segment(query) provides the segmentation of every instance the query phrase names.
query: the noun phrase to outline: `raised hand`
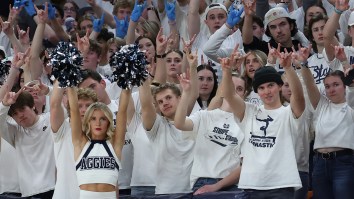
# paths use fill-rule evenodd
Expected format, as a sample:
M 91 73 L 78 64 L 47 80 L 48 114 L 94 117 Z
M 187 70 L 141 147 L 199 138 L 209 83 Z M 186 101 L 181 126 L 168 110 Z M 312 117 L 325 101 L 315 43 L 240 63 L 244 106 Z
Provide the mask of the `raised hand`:
M 27 31 L 21 30 L 19 26 L 17 24 L 17 29 L 19 40 L 21 44 L 29 45 L 30 43 L 29 33 L 30 31 L 30 27 L 27 28 Z
M 306 62 L 308 58 L 311 53 L 312 46 L 310 43 L 309 47 L 303 47 L 303 49 L 300 45 L 299 43 L 299 45 L 298 52 L 295 51 L 295 50 L 293 46 L 293 53 L 297 52 L 295 53 L 297 54 L 296 58 L 297 57 L 296 59 L 301 63 L 302 62 Z
M 175 6 L 176 8 L 176 0 L 174 0 L 171 2 L 170 2 L 166 0 L 165 1 L 165 8 L 167 16 L 169 21 L 175 21 L 176 19 Z
M 280 44 L 278 43 L 277 49 L 276 49 L 272 47 L 271 46 L 269 42 L 268 45 L 268 51 L 269 49 L 267 61 L 271 64 L 275 64 L 277 59 L 277 57 L 279 57 L 280 48 Z
M 336 9 L 343 12 L 344 11 L 349 9 L 349 0 L 335 0 L 335 9 Z
M 279 62 L 280 66 L 284 67 L 285 68 L 289 68 L 291 67 L 292 59 L 292 52 L 289 53 L 285 48 L 285 52 L 280 52 L 278 51 L 279 54 L 278 55 Z
M 347 60 L 347 56 L 346 55 L 343 47 L 339 46 L 334 46 L 335 53 L 335 57 L 342 62 Z
M 24 89 L 23 87 L 22 89 L 20 89 L 17 93 L 13 92 L 6 92 L 6 93 L 2 101 L 3 105 L 6 106 L 10 106 L 15 103 L 19 95 L 21 94 Z
M 46 2 L 45 5 L 45 10 L 41 10 L 36 7 L 38 6 L 34 6 L 35 9 L 38 17 L 38 23 L 40 23 L 45 24 L 48 20 L 48 2 Z M 32 0 L 28 0 L 30 1 Z
M 82 54 L 85 54 L 89 52 L 90 45 L 89 40 L 89 32 L 87 31 L 85 36 L 81 38 L 80 37 L 78 33 L 76 35 L 77 39 L 77 43 L 78 49 Z
M 87 3 L 92 7 L 96 6 L 96 1 L 94 0 L 86 0 Z
M 105 14 L 104 13 L 102 14 L 100 19 L 98 19 L 91 15 L 91 18 L 93 22 L 93 30 L 98 33 L 100 33 L 104 24 L 104 16 Z
M 9 37 L 14 35 L 13 27 L 9 21 L 5 21 L 5 23 L 0 16 L 0 22 L 2 29 L 3 32 Z
M 135 3 L 134 8 L 130 17 L 130 18 L 133 22 L 137 22 L 141 16 L 147 4 L 146 0 L 145 0 L 143 4 L 140 4 L 140 0 L 136 0 Z
M 186 51 L 186 57 L 190 67 L 197 68 L 198 64 L 198 51 L 197 51 L 194 53 L 192 53 L 188 51 Z
M 123 39 L 126 35 L 128 30 L 129 24 L 129 19 L 127 15 L 125 18 L 126 19 L 119 20 L 115 15 L 114 18 L 116 25 L 116 36 Z
M 183 37 L 182 36 L 183 48 L 185 51 L 186 52 L 191 52 L 192 47 L 194 42 L 196 38 L 196 34 L 192 35 L 194 36 L 188 41 L 185 41 Z
M 34 80 L 28 83 L 24 86 L 24 90 L 25 90 L 31 93 L 37 93 L 38 96 L 43 96 L 47 94 L 48 94 L 49 90 L 49 87 L 41 82 L 40 80 Z
M 163 34 L 163 28 L 160 28 L 160 29 L 157 35 L 156 40 L 156 51 L 157 55 L 161 55 L 165 53 L 167 46 L 169 38 L 171 35 L 168 37 L 164 35 Z
M 245 54 L 244 56 L 243 53 L 242 53 L 238 51 L 239 44 L 236 44 L 236 45 L 233 51 L 230 56 L 230 65 L 232 70 L 236 70 L 238 72 L 242 71 L 240 70 L 243 62 L 244 62 L 245 59 L 250 53 Z
M 228 28 L 232 28 L 240 21 L 242 13 L 243 13 L 244 8 L 242 7 L 241 9 L 237 10 L 233 7 L 235 6 L 231 6 L 230 9 L 226 23 L 226 26 L 227 24 Z
M 255 13 L 256 11 L 256 1 L 243 0 L 242 2 L 244 6 L 244 10 L 246 15 L 251 15 Z

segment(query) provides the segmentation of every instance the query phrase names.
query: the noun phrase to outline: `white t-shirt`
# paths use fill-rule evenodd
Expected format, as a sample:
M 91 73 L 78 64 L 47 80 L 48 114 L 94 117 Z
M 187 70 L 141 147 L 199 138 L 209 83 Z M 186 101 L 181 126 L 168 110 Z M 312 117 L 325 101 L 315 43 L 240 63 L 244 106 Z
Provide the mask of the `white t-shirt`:
M 70 124 L 68 120 L 64 120 L 63 124 L 61 125 L 59 129 L 56 133 L 52 132 L 54 143 L 54 153 L 56 162 L 57 174 L 57 179 L 53 197 L 53 199 L 75 199 L 79 198 L 79 191 L 80 191 L 76 175 L 76 171 L 75 167 L 76 167 L 74 156 L 74 148 L 72 142 L 72 134 Z
M 298 133 L 298 125 L 301 124 L 302 116 L 298 119 L 295 119 L 290 106 L 280 108 L 272 110 L 267 110 L 262 106 L 258 107 L 252 104 L 246 103 L 245 115 L 243 119 L 239 124 L 241 129 L 245 134 L 245 138 L 241 148 L 243 159 L 243 163 L 239 183 L 239 188 L 244 189 L 268 190 L 288 187 L 301 188 L 301 181 L 299 175 L 295 156 L 295 152 L 293 144 L 294 140 Z
M 191 192 L 189 180 L 193 161 L 193 155 L 194 141 L 183 139 L 181 131 L 175 128 L 173 124 L 163 117 L 157 114 L 156 115 L 156 119 L 151 130 L 146 132 L 151 143 L 153 143 L 153 151 L 156 156 L 156 188 L 155 193 L 158 194 L 185 193 Z
M 249 102 L 250 103 L 258 106 L 263 105 L 263 103 L 259 95 L 252 90 L 249 95 L 245 98 L 245 102 Z
M 131 122 L 128 129 L 133 147 L 134 154 L 133 159 L 134 164 L 132 169 L 131 186 L 155 186 L 156 170 L 156 164 L 155 162 L 156 158 L 153 152 L 152 148 L 152 144 L 149 140 L 141 122 L 141 106 L 139 98 L 139 92 L 133 92 L 132 95 L 135 107 L 135 113 Z
M 322 54 L 318 53 L 314 53 L 311 57 L 308 58 L 308 66 L 314 78 L 316 84 L 320 92 L 320 93 L 324 94 L 325 92 L 324 84 L 324 80 L 326 76 L 330 71 L 330 67 L 328 63 Z
M 20 189 L 23 197 L 26 197 L 53 190 L 55 186 L 55 162 L 53 148 L 53 139 L 52 141 L 49 113 L 41 114 L 37 122 L 32 126 L 28 128 L 24 128 L 18 125 L 12 118 L 7 115 L 10 107 L 0 103 L 0 123 L 2 127 L 2 135 L 4 139 L 16 149 L 17 159 L 18 164 L 17 165 Z
M 0 194 L 1 194 L 5 192 L 20 193 L 19 180 L 17 170 L 17 162 L 18 160 L 15 148 L 5 141 L 4 139 L 0 138 L 1 140 L 0 162 Z
M 196 141 L 194 155 L 194 159 L 192 168 L 190 182 L 192 188 L 198 178 L 204 177 L 207 178 L 225 178 L 240 162 L 240 146 L 243 140 L 244 135 L 234 120 L 233 113 L 227 112 L 219 109 L 209 111 L 203 110 L 195 113 L 189 117 L 193 123 L 193 132 L 183 132 L 188 136 L 194 137 Z
M 324 148 L 331 147 L 338 147 L 352 149 L 354 150 L 354 111 L 347 103 L 335 104 L 331 102 L 325 96 L 321 95 L 320 100 L 315 110 L 314 116 L 317 121 L 315 128 L 316 135 L 315 138 L 314 149 Z

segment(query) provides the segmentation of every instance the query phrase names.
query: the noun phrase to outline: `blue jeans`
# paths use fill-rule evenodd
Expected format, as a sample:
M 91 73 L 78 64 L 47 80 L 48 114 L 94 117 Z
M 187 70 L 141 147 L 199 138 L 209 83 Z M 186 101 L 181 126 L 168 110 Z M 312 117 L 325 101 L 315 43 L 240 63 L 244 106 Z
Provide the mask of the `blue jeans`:
M 296 191 L 295 190 L 295 194 L 294 199 L 305 199 L 307 198 L 307 194 L 309 189 L 309 173 L 305 172 L 299 171 L 300 178 L 302 183 L 302 188 Z
M 155 195 L 155 186 L 131 186 L 131 196 L 151 196 Z
M 292 188 L 284 188 L 268 190 L 245 190 L 248 195 L 250 199 L 289 199 L 294 197 L 294 188 L 290 187 Z
M 313 166 L 314 166 L 312 175 L 313 185 L 314 199 L 354 199 L 354 155 L 345 155 L 333 158 L 334 159 L 324 159 L 318 155 L 313 156 Z
M 205 185 L 209 185 L 214 184 L 223 179 L 221 178 L 198 178 L 198 179 L 193 186 L 192 191 L 193 189 L 193 192 L 197 191 L 197 190 Z M 221 190 L 219 191 L 237 191 L 239 190 L 236 185 L 234 185 L 224 188 Z

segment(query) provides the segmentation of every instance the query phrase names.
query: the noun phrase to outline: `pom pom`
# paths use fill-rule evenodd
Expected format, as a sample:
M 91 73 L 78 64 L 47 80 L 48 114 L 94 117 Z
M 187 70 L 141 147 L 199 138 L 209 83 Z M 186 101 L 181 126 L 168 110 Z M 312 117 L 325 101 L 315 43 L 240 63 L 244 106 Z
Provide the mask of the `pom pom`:
M 8 76 L 9 72 L 11 66 L 7 63 L 6 64 L 6 60 L 4 61 L 5 60 L 1 61 L 0 62 L 0 85 L 3 85 L 6 80 L 7 76 Z
M 118 86 L 124 89 L 130 89 L 135 86 L 140 86 L 147 79 L 148 75 L 147 68 L 146 69 L 147 63 L 145 53 L 139 50 L 138 45 L 134 44 L 129 44 L 131 45 L 126 45 L 121 48 L 118 52 L 114 53 L 110 59 L 110 64 L 114 69 L 111 80 L 116 81 Z
M 50 64 L 52 68 L 51 80 L 53 81 L 57 79 L 60 87 L 73 87 L 78 85 L 82 80 L 81 72 L 80 68 L 82 64 L 83 59 L 80 53 L 76 47 L 72 43 L 66 42 L 59 42 L 59 43 L 49 56 L 50 56 L 51 60 L 50 59 Z

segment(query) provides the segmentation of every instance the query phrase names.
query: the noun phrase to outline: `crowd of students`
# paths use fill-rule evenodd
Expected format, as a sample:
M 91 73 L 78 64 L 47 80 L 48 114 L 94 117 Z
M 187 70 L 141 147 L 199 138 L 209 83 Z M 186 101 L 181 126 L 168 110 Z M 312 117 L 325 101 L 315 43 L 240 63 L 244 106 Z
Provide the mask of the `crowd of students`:
M 105 198 L 111 199 L 129 195 L 143 197 L 164 194 L 192 193 L 196 195 L 220 191 L 234 192 L 238 198 L 307 198 L 310 187 L 315 199 L 350 199 L 354 197 L 354 14 L 354 1 L 344 0 L 273 0 L 110 0 L 86 0 L 86 6 L 80 7 L 72 0 L 47 2 L 42 6 L 31 0 L 15 0 L 9 8 L 9 16 L 1 16 L 0 55 L 2 71 L 9 67 L 9 72 L 2 72 L 0 93 L 0 198 L 81 199 Z M 134 43 L 146 56 L 148 77 L 142 84 L 127 89 L 119 87 L 111 78 L 115 68 L 110 60 L 123 46 Z M 52 75 L 51 53 L 59 41 L 73 42 L 83 58 L 81 69 L 82 82 L 63 89 Z

